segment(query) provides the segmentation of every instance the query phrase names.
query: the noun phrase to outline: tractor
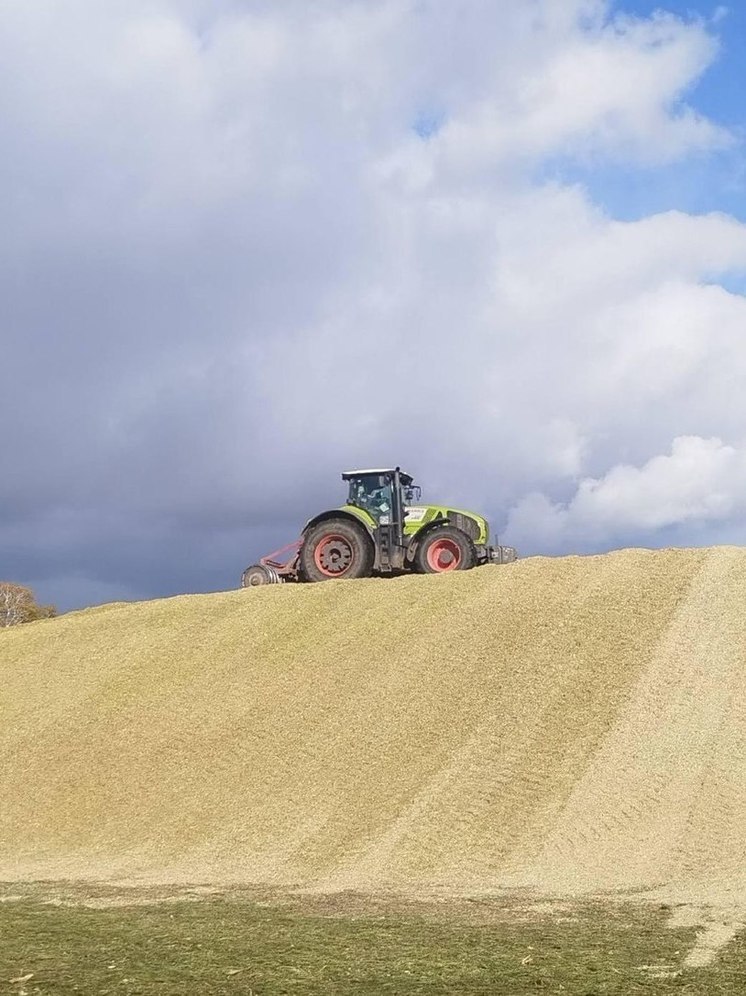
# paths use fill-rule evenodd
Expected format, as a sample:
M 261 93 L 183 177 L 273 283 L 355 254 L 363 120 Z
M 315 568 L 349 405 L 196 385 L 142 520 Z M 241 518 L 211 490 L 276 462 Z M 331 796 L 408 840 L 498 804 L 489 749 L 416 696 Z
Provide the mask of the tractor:
M 514 561 L 518 555 L 513 547 L 489 546 L 489 525 L 482 515 L 441 505 L 420 504 L 421 490 L 410 475 L 397 468 L 391 469 L 357 470 L 343 473 L 342 478 L 349 486 L 347 502 L 339 508 L 320 513 L 307 522 L 299 539 L 266 556 L 243 572 L 242 587 L 251 587 L 270 583 L 319 581 L 395 575 L 414 572 L 429 574 L 468 569 L 485 564 L 502 564 Z

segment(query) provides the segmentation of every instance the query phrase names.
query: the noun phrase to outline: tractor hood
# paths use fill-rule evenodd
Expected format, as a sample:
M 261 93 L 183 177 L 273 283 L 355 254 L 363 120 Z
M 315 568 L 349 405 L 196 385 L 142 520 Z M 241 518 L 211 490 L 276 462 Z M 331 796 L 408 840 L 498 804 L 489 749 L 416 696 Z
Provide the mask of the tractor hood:
M 489 545 L 489 526 L 487 521 L 483 516 L 471 511 L 445 506 L 418 504 L 406 507 L 405 514 L 405 535 L 412 535 L 439 518 L 448 520 L 450 524 L 460 529 L 468 535 L 476 545 Z

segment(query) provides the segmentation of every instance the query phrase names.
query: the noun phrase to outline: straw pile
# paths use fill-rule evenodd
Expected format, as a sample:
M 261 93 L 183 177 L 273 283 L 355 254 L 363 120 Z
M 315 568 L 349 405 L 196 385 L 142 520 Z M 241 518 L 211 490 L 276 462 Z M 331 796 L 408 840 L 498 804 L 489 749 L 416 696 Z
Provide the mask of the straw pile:
M 249 882 L 323 889 L 483 892 L 506 886 L 530 886 L 552 892 L 641 888 L 667 883 L 685 894 L 743 888 L 746 836 L 746 550 L 720 548 L 709 550 L 625 551 L 598 557 L 539 558 L 452 575 L 276 587 L 96 608 L 0 633 L 0 879 L 122 879 L 155 882 Z

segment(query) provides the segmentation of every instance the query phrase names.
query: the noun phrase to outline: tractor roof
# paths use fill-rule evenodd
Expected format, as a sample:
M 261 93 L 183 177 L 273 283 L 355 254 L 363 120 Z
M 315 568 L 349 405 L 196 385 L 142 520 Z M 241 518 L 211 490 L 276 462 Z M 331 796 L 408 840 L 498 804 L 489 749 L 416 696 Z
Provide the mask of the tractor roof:
M 400 468 L 379 468 L 377 469 L 363 469 L 347 471 L 342 473 L 342 480 L 348 480 L 367 475 L 374 475 L 393 474 L 396 470 L 400 470 L 400 477 L 402 482 L 405 486 L 412 483 L 413 479 L 411 475 L 401 471 Z

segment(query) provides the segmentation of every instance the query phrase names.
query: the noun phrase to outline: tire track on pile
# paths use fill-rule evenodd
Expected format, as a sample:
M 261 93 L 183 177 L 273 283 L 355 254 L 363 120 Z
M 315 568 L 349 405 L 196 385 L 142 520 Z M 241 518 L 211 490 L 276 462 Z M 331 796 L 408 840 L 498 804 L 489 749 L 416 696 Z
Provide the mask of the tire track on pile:
M 499 889 L 509 876 L 529 866 L 605 734 L 609 731 L 638 672 L 646 665 L 650 645 L 667 626 L 689 579 L 670 581 L 652 611 L 649 603 L 680 557 L 629 550 L 624 555 L 533 563 L 537 576 L 526 579 L 525 590 L 513 589 L 510 604 L 500 607 L 521 617 L 519 635 L 500 649 L 510 663 L 501 680 L 484 685 L 482 701 L 471 704 L 470 728 L 440 765 L 398 809 L 392 819 L 318 884 L 321 889 L 413 888 L 481 891 Z M 472 612 L 498 628 L 502 611 L 494 612 L 494 594 L 489 590 L 472 599 Z M 484 678 L 491 673 L 489 656 L 475 672 Z M 612 642 L 614 654 L 604 652 Z
M 710 551 L 618 721 L 573 792 L 530 872 L 531 883 L 547 889 L 575 890 L 648 888 L 658 882 L 694 877 L 707 863 L 706 854 L 717 864 L 722 859 L 710 844 L 714 834 L 728 841 L 732 849 L 740 853 L 744 844 L 743 810 L 731 805 L 724 821 L 722 805 L 694 817 L 704 795 L 711 796 L 713 763 L 735 765 L 742 778 L 746 773 L 743 753 L 734 757 L 727 748 L 730 710 L 736 691 L 743 688 L 743 662 L 746 657 L 746 628 L 742 609 L 744 594 L 743 552 L 729 548 Z M 696 824 L 698 840 L 696 849 L 687 842 Z

